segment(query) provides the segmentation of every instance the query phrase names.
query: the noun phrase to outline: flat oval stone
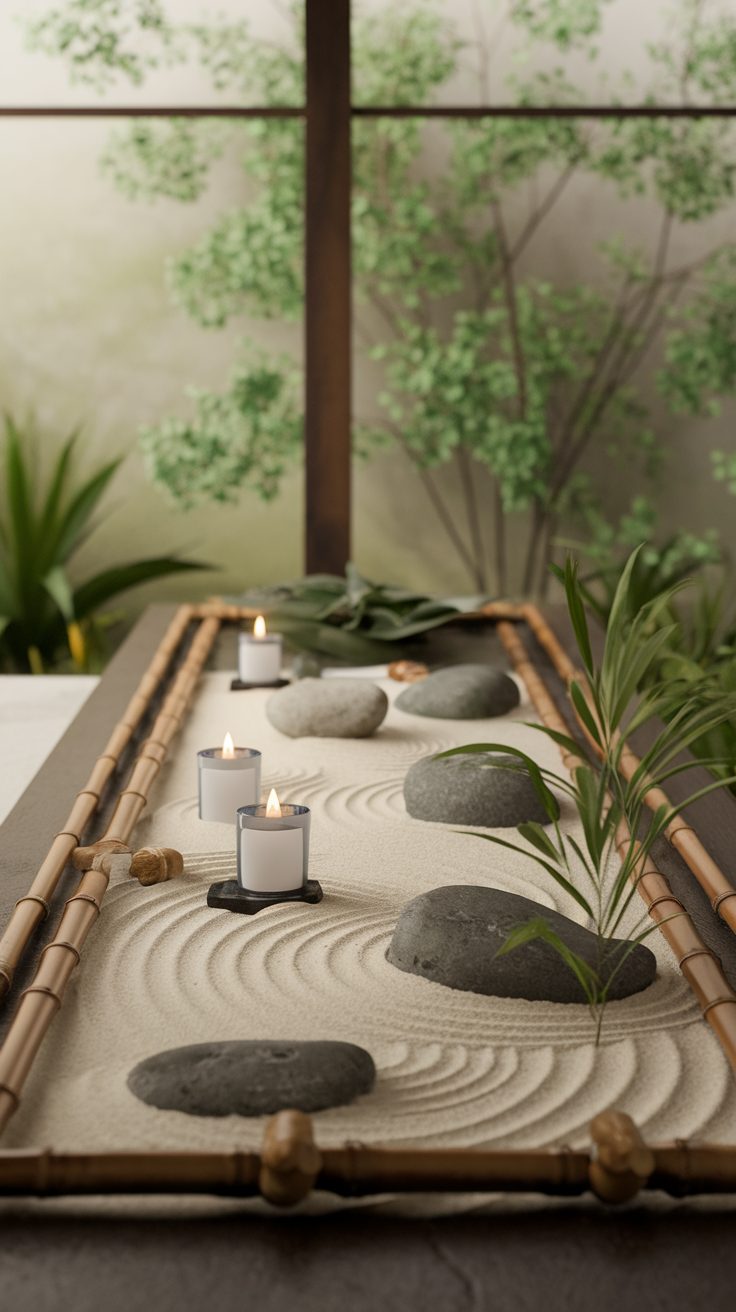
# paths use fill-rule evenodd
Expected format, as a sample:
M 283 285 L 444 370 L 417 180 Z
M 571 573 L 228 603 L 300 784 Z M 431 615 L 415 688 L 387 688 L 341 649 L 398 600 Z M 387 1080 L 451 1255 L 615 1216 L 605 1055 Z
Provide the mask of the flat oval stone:
M 584 992 L 573 973 L 549 944 L 536 939 L 500 957 L 496 955 L 512 930 L 536 917 L 543 917 L 567 945 L 596 969 L 598 940 L 592 932 L 567 917 L 532 900 L 503 890 L 471 885 L 437 887 L 413 899 L 402 910 L 387 953 L 387 960 L 399 969 L 454 989 L 485 995 L 567 1003 L 586 1002 Z M 647 988 L 656 976 L 656 957 L 640 943 L 632 949 L 613 980 L 609 993 L 610 1000 L 626 998 Z M 613 939 L 601 973 L 616 963 L 626 941 Z
M 354 1044 L 337 1041 L 226 1041 L 189 1045 L 160 1052 L 142 1061 L 128 1075 L 127 1085 L 136 1097 L 153 1107 L 202 1116 L 262 1116 L 287 1108 L 311 1112 L 342 1105 L 373 1089 L 376 1073 L 371 1054 Z
M 518 766 L 518 758 L 497 753 L 475 753 L 437 759 L 433 756 L 423 758 L 410 767 L 404 779 L 404 798 L 408 813 L 413 817 L 422 820 L 492 828 L 512 827 L 531 820 L 546 824 L 551 823 L 526 770 L 498 768 L 492 761 Z
M 462 664 L 441 669 L 412 684 L 397 697 L 395 705 L 405 712 L 434 718 L 473 719 L 501 716 L 519 706 L 520 696 L 516 683 L 503 671 L 488 665 L 476 664 Z
M 304 678 L 272 694 L 266 705 L 266 714 L 272 725 L 281 732 L 292 737 L 314 736 L 327 737 L 360 738 L 372 735 L 382 722 L 388 709 L 388 699 L 384 691 L 371 681 L 342 677 L 336 678 Z

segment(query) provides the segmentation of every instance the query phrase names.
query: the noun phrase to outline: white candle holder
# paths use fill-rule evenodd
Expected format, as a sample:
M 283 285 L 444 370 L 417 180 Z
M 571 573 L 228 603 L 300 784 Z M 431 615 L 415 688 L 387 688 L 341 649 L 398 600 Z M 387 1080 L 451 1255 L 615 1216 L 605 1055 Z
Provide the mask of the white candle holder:
M 225 756 L 222 748 L 203 749 L 198 754 L 199 819 L 206 821 L 235 824 L 238 810 L 243 806 L 256 804 L 260 794 L 261 752 L 251 748 L 235 747 L 233 757 Z
M 237 811 L 237 880 L 222 881 L 211 886 L 207 899 L 208 905 L 248 914 L 282 902 L 295 901 L 316 904 L 323 898 L 322 890 L 318 881 L 308 879 L 309 844 L 311 815 L 308 807 L 282 803 L 280 816 L 267 815 L 266 805 L 242 805 Z
M 231 687 L 235 690 L 262 687 L 282 687 L 290 681 L 281 677 L 283 654 L 282 634 L 274 633 L 258 636 L 249 632 L 241 631 L 238 636 L 238 678 L 232 681 Z

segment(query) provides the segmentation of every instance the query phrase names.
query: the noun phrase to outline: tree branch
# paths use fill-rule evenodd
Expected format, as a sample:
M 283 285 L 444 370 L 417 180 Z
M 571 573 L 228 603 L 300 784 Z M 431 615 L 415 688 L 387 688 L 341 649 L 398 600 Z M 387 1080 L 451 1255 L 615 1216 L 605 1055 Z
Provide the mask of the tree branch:
M 469 526 L 473 552 L 476 564 L 475 576 L 478 589 L 483 592 L 487 591 L 488 584 L 482 535 L 474 484 L 467 448 L 461 443 L 456 449 L 457 458 Z
M 497 199 L 493 199 L 492 206 L 494 225 L 501 263 L 502 280 L 508 317 L 515 371 L 517 379 L 518 416 L 522 420 L 526 417 L 527 399 L 526 365 L 520 331 L 518 315 L 518 306 L 515 282 L 501 206 Z

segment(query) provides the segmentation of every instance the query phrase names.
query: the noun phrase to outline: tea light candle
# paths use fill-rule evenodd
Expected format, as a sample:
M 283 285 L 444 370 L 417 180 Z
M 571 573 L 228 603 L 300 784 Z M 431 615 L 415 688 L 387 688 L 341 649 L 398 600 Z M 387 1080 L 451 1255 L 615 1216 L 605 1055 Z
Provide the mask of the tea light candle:
M 257 802 L 260 792 L 261 752 L 254 749 L 234 746 L 230 733 L 225 736 L 222 748 L 204 749 L 198 753 L 199 814 L 201 820 L 235 824 L 237 811 L 240 807 Z
M 269 685 L 279 683 L 282 663 L 282 635 L 267 633 L 264 616 L 257 616 L 252 633 L 240 631 L 238 655 L 239 678 L 242 683 L 257 685 Z
M 280 803 L 276 791 L 272 789 L 266 805 L 249 805 L 239 807 L 237 814 L 238 831 L 237 876 L 240 887 L 250 892 L 268 895 L 295 891 L 306 887 L 308 866 L 310 823 L 310 809 L 304 806 Z

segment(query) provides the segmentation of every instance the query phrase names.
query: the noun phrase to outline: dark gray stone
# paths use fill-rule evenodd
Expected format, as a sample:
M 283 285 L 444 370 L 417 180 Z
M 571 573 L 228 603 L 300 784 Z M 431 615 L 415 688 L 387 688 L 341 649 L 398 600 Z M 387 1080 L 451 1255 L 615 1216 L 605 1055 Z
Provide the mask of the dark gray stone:
M 412 684 L 399 695 L 394 704 L 401 710 L 413 714 L 436 718 L 459 719 L 477 719 L 504 715 L 519 705 L 520 696 L 517 684 L 503 671 L 483 664 L 463 664 L 439 670 Z
M 128 1087 L 138 1098 L 152 1106 L 203 1116 L 224 1116 L 234 1114 L 249 1117 L 271 1114 L 288 1107 L 311 1113 L 350 1102 L 359 1095 L 371 1091 L 375 1081 L 375 1066 L 368 1052 L 350 1043 L 334 1041 L 288 1041 L 237 1041 L 196 1044 L 159 1052 L 138 1064 L 128 1075 Z
M 475 753 L 441 758 L 434 756 L 423 758 L 410 767 L 404 779 L 404 798 L 408 813 L 414 818 L 430 821 L 494 828 L 513 827 L 532 820 L 548 825 L 550 821 L 527 772 L 519 769 L 518 758 L 497 753 Z M 501 768 L 491 762 L 506 762 L 516 768 Z
M 538 939 L 500 957 L 496 955 L 513 929 L 541 916 L 572 950 L 597 969 L 597 938 L 592 932 L 563 915 L 526 898 L 501 890 L 471 884 L 434 888 L 409 902 L 402 910 L 387 953 L 387 960 L 399 969 L 454 989 L 486 995 L 568 1003 L 585 1002 L 585 995 L 575 976 L 550 945 Z M 648 987 L 656 976 L 656 959 L 651 951 L 640 943 L 631 951 L 613 981 L 608 997 L 612 1000 L 628 997 Z M 603 980 L 618 960 L 626 940 L 613 940 L 601 971 Z
M 371 681 L 340 676 L 332 678 L 304 678 L 272 695 L 266 705 L 266 714 L 272 725 L 281 732 L 289 736 L 345 737 L 360 738 L 369 736 L 381 725 L 388 709 L 388 698 L 383 690 Z

